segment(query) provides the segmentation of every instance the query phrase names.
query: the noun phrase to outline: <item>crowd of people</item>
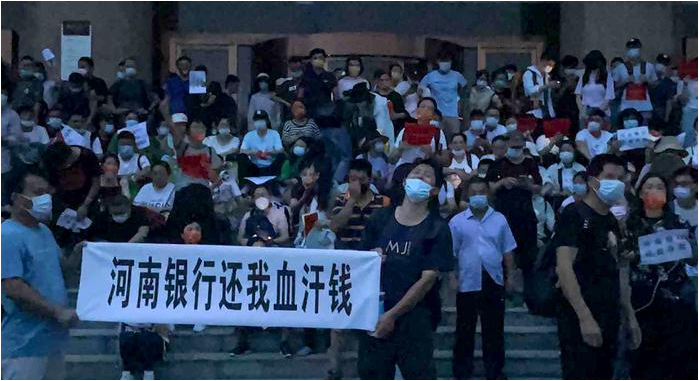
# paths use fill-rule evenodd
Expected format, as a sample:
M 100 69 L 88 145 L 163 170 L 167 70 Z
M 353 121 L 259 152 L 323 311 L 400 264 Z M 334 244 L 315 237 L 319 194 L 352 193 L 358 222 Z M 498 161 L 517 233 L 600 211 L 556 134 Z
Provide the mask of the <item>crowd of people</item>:
M 206 78 L 206 94 L 189 94 L 189 71 L 207 71 L 205 63 L 181 56 L 163 86 L 150 87 L 139 75 L 137 59 L 128 58 L 119 63 L 111 86 L 95 75 L 93 59 L 84 56 L 66 82 L 50 80 L 43 63 L 25 55 L 14 72 L 2 66 L 2 379 L 40 378 L 59 375 L 68 327 L 78 319 L 68 304 L 65 285 L 77 282 L 85 242 L 157 243 L 372 250 L 382 257 L 382 312 L 374 332 L 330 331 L 328 379 L 342 379 L 344 343 L 351 334 L 359 337 L 358 373 L 361 378 L 392 379 L 397 367 L 407 379 L 436 379 L 433 336 L 441 317 L 441 285 L 456 295 L 457 320 L 452 375 L 459 380 L 473 377 L 476 321 L 480 317 L 486 378 L 504 379 L 505 347 L 504 322 L 506 299 L 523 301 L 534 313 L 545 291 L 535 279 L 544 270 L 555 275 L 554 301 L 560 339 L 562 376 L 567 379 L 610 379 L 614 377 L 692 379 L 697 376 L 696 238 L 697 222 L 697 64 L 687 73 L 666 53 L 646 62 L 638 38 L 627 42 L 625 58 L 608 59 L 596 49 L 581 59 L 544 52 L 529 68 L 507 65 L 494 71 L 478 70 L 471 86 L 446 52 L 424 66 L 393 64 L 368 76 L 360 56 L 348 56 L 344 70 L 328 72 L 323 48 L 288 60 L 288 79 L 257 73 L 247 110 L 238 111 L 238 77 Z M 121 379 L 154 379 L 154 365 L 162 358 L 173 327 L 144 324 L 120 324 Z M 639 237 L 671 229 L 686 229 L 694 256 L 653 265 L 641 264 Z M 301 349 L 289 345 L 293 330 L 284 329 L 279 346 L 283 357 L 307 355 L 317 350 L 314 342 L 321 330 L 305 329 Z M 255 328 L 238 329 L 232 356 L 249 354 Z M 647 126 L 641 144 L 629 148 L 619 131 Z M 304 215 L 319 214 L 310 234 L 306 234 Z M 549 134 L 548 122 L 567 127 Z

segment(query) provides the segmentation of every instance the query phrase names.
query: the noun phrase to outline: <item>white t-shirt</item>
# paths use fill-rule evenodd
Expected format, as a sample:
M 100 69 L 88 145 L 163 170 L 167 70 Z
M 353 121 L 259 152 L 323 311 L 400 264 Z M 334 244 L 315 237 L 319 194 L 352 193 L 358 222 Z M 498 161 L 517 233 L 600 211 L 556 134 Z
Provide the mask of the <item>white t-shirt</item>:
M 397 167 L 405 163 L 413 163 L 417 159 L 421 159 L 425 158 L 423 151 L 418 147 L 411 147 L 405 150 L 404 150 L 399 160 L 396 164 L 396 168 Z M 440 130 L 439 146 L 443 150 L 447 149 L 447 145 L 446 140 L 444 133 Z M 403 140 L 403 134 L 406 129 L 402 129 L 399 133 L 396 139 L 395 148 L 397 150 L 400 144 Z M 434 137 L 431 142 L 431 146 L 433 151 L 436 149 Z
M 582 141 L 586 143 L 591 156 L 594 157 L 594 156 L 608 152 L 608 141 L 615 135 L 607 131 L 602 130 L 600 136 L 597 138 L 592 135 L 587 129 L 582 129 L 577 133 L 575 141 Z
M 420 86 L 430 89 L 432 95 L 437 102 L 438 109 L 442 113 L 444 117 L 458 117 L 458 102 L 460 98 L 458 92 L 459 86 L 464 87 L 468 84 L 462 73 L 452 70 L 445 74 L 442 73 L 437 70 L 433 70 L 424 77 L 420 82 Z
M 142 206 L 159 213 L 171 211 L 173 206 L 175 194 L 175 186 L 173 183 L 169 183 L 163 188 L 159 190 L 154 187 L 153 183 L 148 183 L 141 188 L 135 198 L 134 197 L 133 205 L 138 206 Z
M 557 191 L 566 190 L 573 192 L 573 178 L 576 173 L 581 172 L 586 170 L 584 166 L 576 162 L 574 162 L 570 168 L 567 168 L 561 163 L 554 164 L 548 167 L 546 171 L 548 177 L 551 181 L 551 183 L 555 186 Z M 562 167 L 563 170 L 560 173 L 561 175 L 559 179 L 559 171 Z M 562 177 L 562 184 L 559 183 Z
M 40 143 L 45 145 L 49 143 L 49 137 L 46 128 L 42 126 L 35 125 L 31 131 L 27 132 L 22 131 L 24 136 L 28 141 L 30 143 Z
M 543 108 L 545 102 L 548 106 L 548 112 L 550 117 L 555 117 L 555 112 L 553 102 L 551 89 L 545 89 L 542 87 L 550 82 L 550 75 L 541 73 L 536 65 L 530 65 L 522 76 L 523 85 L 525 96 L 533 100 L 539 100 L 539 108 L 531 110 L 528 114 L 531 114 L 537 118 L 543 118 L 543 113 L 541 108 Z
M 487 140 L 491 143 L 495 137 L 500 136 L 507 134 L 507 129 L 504 125 L 498 124 L 496 128 L 491 131 L 486 126 L 486 136 Z
M 128 161 L 123 159 L 120 155 L 118 155 L 120 164 L 119 167 L 118 176 L 127 176 L 135 174 L 141 170 L 152 165 L 149 160 L 145 155 L 141 154 L 135 153 Z
M 216 153 L 221 156 L 225 156 L 233 152 L 239 148 L 240 144 L 240 138 L 233 136 L 229 142 L 223 145 L 220 143 L 216 136 L 209 136 L 204 139 L 203 144 L 213 148 Z
M 411 86 L 409 81 L 404 80 L 400 82 L 395 86 L 394 90 L 402 96 L 404 96 L 406 92 L 410 89 Z
M 626 89 L 624 89 L 621 102 L 620 111 L 629 108 L 634 108 L 639 111 L 652 111 L 653 109 L 649 95 L 649 91 L 646 91 L 646 100 L 626 100 Z M 615 81 L 625 81 L 629 76 L 627 68 L 624 64 L 620 64 L 613 70 L 613 76 Z M 646 61 L 646 66 L 645 77 L 648 82 L 653 82 L 657 81 L 657 74 L 656 76 L 654 65 Z M 640 63 L 633 66 L 632 72 L 635 80 L 638 81 L 641 74 L 641 66 Z
M 698 225 L 698 204 L 695 202 L 693 207 L 689 209 L 685 209 L 680 206 L 675 199 L 674 204 L 674 210 L 675 214 L 679 217 L 681 221 L 687 222 L 690 226 L 695 227 Z
M 687 80 L 686 84 L 688 93 L 688 102 L 686 107 L 697 110 L 698 106 L 698 95 L 697 80 Z
M 453 158 L 451 163 L 448 169 L 460 169 L 465 171 L 466 173 L 470 173 L 474 171 L 478 168 L 479 158 L 475 155 L 466 153 L 470 156 L 471 167 L 468 163 L 469 161 L 465 155 L 461 163 L 457 162 L 456 158 Z
M 249 131 L 244 137 L 240 149 L 241 151 L 248 150 L 268 152 L 283 150 L 280 134 L 277 131 L 268 129 L 266 134 L 262 137 L 258 135 L 257 131 Z M 273 162 L 272 156 L 265 159 L 258 158 L 255 154 L 250 155 L 250 160 L 256 165 L 261 168 L 269 167 Z
M 591 72 L 587 84 L 583 85 L 583 76 L 579 78 L 575 92 L 576 95 L 581 95 L 582 97 L 581 101 L 583 105 L 595 108 L 602 108 L 602 107 L 606 100 L 613 100 L 615 97 L 613 75 L 609 72 L 607 76 L 606 86 L 596 81 L 597 76 L 595 72 Z
M 336 89 L 336 99 L 341 99 L 344 95 L 343 93 L 352 89 L 356 84 L 361 83 L 366 83 L 368 89 L 370 85 L 368 81 L 362 77 L 358 77 L 354 78 L 347 76 L 345 76 L 338 81 Z

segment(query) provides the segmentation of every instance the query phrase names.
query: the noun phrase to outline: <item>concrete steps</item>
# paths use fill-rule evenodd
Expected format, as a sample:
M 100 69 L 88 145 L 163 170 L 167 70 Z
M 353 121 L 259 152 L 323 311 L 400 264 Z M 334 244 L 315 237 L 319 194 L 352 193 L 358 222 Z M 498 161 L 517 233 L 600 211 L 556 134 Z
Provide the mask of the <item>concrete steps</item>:
M 202 332 L 193 332 L 190 325 L 177 326 L 172 338 L 166 361 L 156 368 L 156 378 L 163 379 L 323 379 L 329 366 L 329 359 L 325 350 L 328 343 L 327 331 L 317 330 L 316 349 L 318 353 L 303 357 L 283 358 L 279 353 L 280 329 L 257 330 L 249 335 L 253 353 L 232 358 L 227 354 L 236 344 L 235 328 L 209 326 Z M 555 320 L 530 315 L 526 308 L 507 308 L 505 318 L 506 363 L 505 372 L 510 379 L 560 379 L 560 364 Z M 67 374 L 69 379 L 117 379 L 120 374 L 120 359 L 118 353 L 118 324 L 99 322 L 80 322 L 70 333 L 70 340 L 67 350 Z M 457 308 L 447 306 L 442 309 L 442 321 L 435 334 L 435 357 L 438 379 L 451 379 L 451 361 Z M 355 335 L 350 333 L 346 344 L 344 376 L 350 379 L 358 378 L 356 370 L 357 342 Z M 476 329 L 475 378 L 484 377 L 481 352 L 480 327 Z M 293 350 L 301 346 L 302 332 L 295 330 L 290 341 Z M 75 305 L 78 293 L 72 289 L 69 293 L 71 304 Z

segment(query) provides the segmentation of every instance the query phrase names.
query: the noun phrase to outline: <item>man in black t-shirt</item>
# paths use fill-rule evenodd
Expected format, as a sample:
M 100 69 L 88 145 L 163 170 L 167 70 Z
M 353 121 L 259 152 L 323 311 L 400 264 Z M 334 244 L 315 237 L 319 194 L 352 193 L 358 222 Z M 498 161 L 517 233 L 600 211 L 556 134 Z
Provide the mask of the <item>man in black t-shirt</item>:
M 607 154 L 595 156 L 588 168 L 589 179 L 587 183 L 589 191 L 581 201 L 565 208 L 551 242 L 556 249 L 556 270 L 563 296 L 559 304 L 558 330 L 561 352 L 562 373 L 563 379 L 612 379 L 616 351 L 617 335 L 620 322 L 630 330 L 631 349 L 637 348 L 641 341 L 640 331 L 630 299 L 628 267 L 625 257 L 618 254 L 617 245 L 619 234 L 618 223 L 608 209 L 624 198 L 624 162 L 618 157 Z
M 533 159 L 524 155 L 525 141 L 523 135 L 518 131 L 513 131 L 508 134 L 507 144 L 508 149 L 504 158 L 497 160 L 489 166 L 486 177 L 491 189 L 495 196 L 494 208 L 506 217 L 511 228 L 517 244 L 515 255 L 518 267 L 522 269 L 526 285 L 529 271 L 536 255 L 537 245 L 537 221 L 532 202 L 532 195 L 540 192 L 542 181 L 537 164 Z
M 291 104 L 295 99 L 302 98 L 304 94 L 302 82 L 303 78 L 303 64 L 301 58 L 297 56 L 291 56 L 288 61 L 288 69 L 291 77 L 284 80 L 276 89 L 276 96 L 284 101 L 283 106 L 283 121 L 289 120 L 292 118 L 291 111 Z
M 98 215 L 88 231 L 88 240 L 102 240 L 110 242 L 133 243 L 143 242 L 148 235 L 149 231 L 149 224 L 147 219 L 145 210 L 139 207 L 132 207 L 130 201 L 125 195 L 117 195 L 109 204 L 106 212 L 103 212 Z
M 98 103 L 100 104 L 104 103 L 109 95 L 109 89 L 105 81 L 101 78 L 94 76 L 94 61 L 89 57 L 81 57 L 78 62 L 79 71 L 84 77 L 88 86 L 88 91 L 92 91 L 94 90 L 98 98 Z
M 325 70 L 325 66 L 327 54 L 323 49 L 315 48 L 309 54 L 311 60 L 303 72 L 302 82 L 304 89 L 303 97 L 307 110 L 308 117 L 316 119 L 318 108 L 332 103 L 332 94 L 337 84 L 337 79 L 333 74 Z
M 369 220 L 364 233 L 363 243 L 365 249 L 378 251 L 382 257 L 382 267 L 381 286 L 384 293 L 383 310 L 375 331 L 367 334 L 360 334 L 358 361 L 358 372 L 361 379 L 393 379 L 397 364 L 406 379 L 434 379 L 436 375 L 433 358 L 432 326 L 430 302 L 431 292 L 441 273 L 450 271 L 453 266 L 452 239 L 448 224 L 436 213 L 429 210 L 428 205 L 438 194 L 442 183 L 441 167 L 429 162 L 422 162 L 415 165 L 406 178 L 404 186 L 406 196 L 400 206 L 375 212 Z

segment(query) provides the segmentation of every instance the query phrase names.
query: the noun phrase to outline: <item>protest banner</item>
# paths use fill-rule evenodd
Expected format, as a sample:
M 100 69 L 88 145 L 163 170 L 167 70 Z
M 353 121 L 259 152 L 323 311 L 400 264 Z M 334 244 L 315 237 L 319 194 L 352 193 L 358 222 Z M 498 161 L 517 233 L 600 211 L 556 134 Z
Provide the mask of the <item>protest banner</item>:
M 640 259 L 641 265 L 652 265 L 680 260 L 680 259 L 691 258 L 692 254 L 691 246 L 689 242 L 687 229 L 674 229 L 672 230 L 666 230 L 651 234 L 640 236 L 638 240 L 638 244 L 640 253 Z
M 649 138 L 650 137 L 648 127 L 642 127 L 633 128 L 625 129 L 621 129 L 617 131 L 617 137 L 619 141 L 620 145 L 620 151 L 626 151 L 634 149 L 644 148 L 648 146 Z
M 205 245 L 110 243 L 88 243 L 84 249 L 77 310 L 80 320 L 135 323 L 184 324 L 351 329 L 374 330 L 378 318 L 381 259 L 375 252 Z

